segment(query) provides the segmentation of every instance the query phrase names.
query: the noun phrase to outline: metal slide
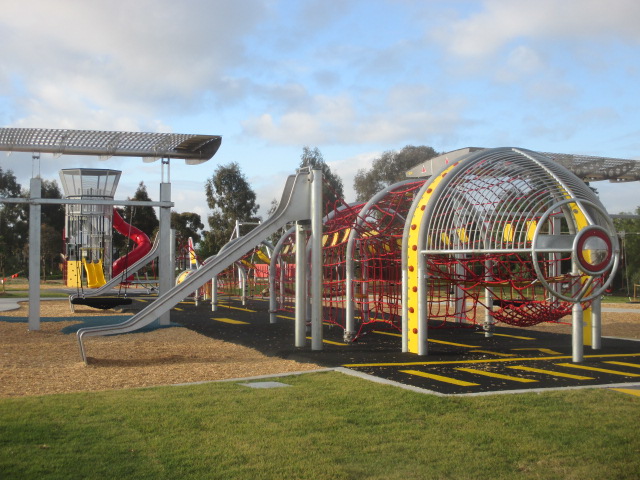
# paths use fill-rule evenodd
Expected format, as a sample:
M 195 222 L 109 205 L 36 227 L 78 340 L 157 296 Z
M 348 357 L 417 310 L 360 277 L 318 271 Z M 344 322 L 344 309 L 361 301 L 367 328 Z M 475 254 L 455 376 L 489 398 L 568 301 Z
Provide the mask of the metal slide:
M 69 301 L 71 306 L 71 310 L 73 313 L 73 304 L 71 303 L 73 299 L 81 297 L 93 297 L 98 296 L 108 291 L 125 280 L 125 276 L 133 275 L 139 270 L 153 260 L 158 256 L 159 237 L 157 234 L 150 251 L 143 257 L 125 270 L 121 272 L 99 288 L 88 291 L 84 291 L 80 294 L 76 293 L 69 296 Z
M 310 219 L 310 199 L 312 174 L 306 171 L 300 171 L 295 175 L 291 175 L 287 179 L 281 200 L 277 209 L 272 216 L 248 234 L 240 238 L 224 250 L 224 255 L 216 257 L 191 274 L 181 283 L 172 288 L 131 318 L 123 323 L 109 326 L 98 326 L 79 329 L 77 335 L 82 359 L 86 364 L 86 355 L 83 342 L 85 337 L 121 334 L 131 332 L 149 325 L 180 302 L 189 293 L 195 291 L 236 261 L 266 238 L 291 221 Z

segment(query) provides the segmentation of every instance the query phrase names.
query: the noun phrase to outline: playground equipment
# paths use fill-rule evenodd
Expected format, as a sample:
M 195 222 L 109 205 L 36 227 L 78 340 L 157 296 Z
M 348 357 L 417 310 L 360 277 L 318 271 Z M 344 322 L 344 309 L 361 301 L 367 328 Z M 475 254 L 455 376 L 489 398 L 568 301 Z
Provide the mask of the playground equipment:
M 147 254 L 120 272 L 116 274 L 107 282 L 102 286 L 96 289 L 90 290 L 82 290 L 69 296 L 70 307 L 72 312 L 74 311 L 74 305 L 78 304 L 85 305 L 90 305 L 95 308 L 99 308 L 106 309 L 125 304 L 131 304 L 131 299 L 125 300 L 121 297 L 108 297 L 102 296 L 113 288 L 126 281 L 130 281 L 126 277 L 134 274 L 154 260 L 158 258 L 159 250 L 159 236 L 156 236 L 153 244 Z
M 97 288 L 103 285 L 111 278 L 112 253 L 112 216 L 113 208 L 107 205 L 86 204 L 66 204 L 65 231 L 65 249 L 67 280 L 67 287 L 81 287 L 85 271 L 88 288 Z M 60 180 L 67 199 L 80 199 L 90 201 L 100 199 L 113 199 L 122 171 L 103 169 L 76 168 L 60 170 Z
M 295 253 L 296 345 L 303 346 L 309 297 L 314 299 L 312 307 L 323 311 L 323 319 L 344 328 L 347 342 L 381 325 L 402 331 L 403 351 L 427 355 L 427 331 L 435 326 L 460 327 L 482 325 L 489 337 L 496 322 L 522 326 L 555 321 L 572 314 L 574 362 L 582 359 L 584 308 L 592 304 L 591 346 L 597 350 L 600 341 L 598 300 L 618 265 L 619 249 L 611 220 L 593 192 L 575 175 L 541 154 L 520 149 L 504 148 L 468 151 L 456 156 L 455 162 L 444 161 L 441 170 L 428 179 L 402 182 L 385 189 L 365 204 L 342 205 L 324 218 L 324 233 L 316 245 L 306 245 L 306 222 L 300 222 L 278 242 L 270 266 L 272 306 L 279 293 L 292 291 L 281 281 Z M 273 217 L 246 236 L 229 243 L 216 257 L 188 276 L 179 286 L 121 326 L 86 328 L 77 333 L 84 359 L 83 337 L 132 331 L 153 321 L 155 314 L 161 313 L 237 261 L 262 240 L 291 220 L 305 216 L 295 211 L 291 198 L 298 192 L 293 184 L 305 185 L 299 175 L 288 181 L 280 208 Z M 320 272 L 325 281 L 308 296 L 306 258 L 312 257 L 314 280 Z
M 123 271 L 127 270 L 129 266 L 147 255 L 151 249 L 151 244 L 147 235 L 137 228 L 130 224 L 125 222 L 118 212 L 114 208 L 113 213 L 113 228 L 123 235 L 131 239 L 136 245 L 132 250 L 127 252 L 113 263 L 112 268 L 112 275 L 117 275 Z M 127 281 L 131 280 L 128 277 Z
M 176 285 L 127 321 L 117 325 L 82 328 L 76 331 L 82 358 L 86 363 L 86 355 L 84 341 L 86 337 L 120 334 L 137 330 L 153 322 L 182 300 L 190 292 L 195 291 L 242 257 L 245 253 L 253 248 L 262 240 L 270 236 L 289 222 L 311 218 L 316 255 L 312 259 L 312 265 L 320 265 L 320 253 L 322 189 L 322 173 L 318 170 L 310 171 L 301 170 L 297 174 L 288 177 L 278 208 L 271 217 L 246 235 L 238 239 L 226 248 L 223 255 L 217 256 L 186 277 L 182 283 Z M 320 350 L 322 346 L 322 334 L 319 268 L 316 267 L 312 281 L 311 294 L 315 300 L 312 311 L 312 348 Z M 300 322 L 296 318 L 296 326 Z
M 584 307 L 591 305 L 591 347 L 599 348 L 599 298 L 618 266 L 619 248 L 611 220 L 593 192 L 576 176 L 543 154 L 517 149 L 464 149 L 433 160 L 430 176 L 422 186 L 404 194 L 407 204 L 387 205 L 357 218 L 365 206 L 336 209 L 326 217 L 328 227 L 323 254 L 320 173 L 301 172 L 289 178 L 279 208 L 269 220 L 225 249 L 225 256 L 218 256 L 190 275 L 181 285 L 169 288 L 173 281 L 161 272 L 169 272 L 168 225 L 171 205 L 169 184 L 164 182 L 164 167 L 169 158 L 183 158 L 197 163 L 209 159 L 218 149 L 220 137 L 100 132 L 46 131 L 30 129 L 0 129 L 0 150 L 107 155 L 140 155 L 163 160 L 163 180 L 160 191 L 160 202 L 119 202 L 101 199 L 40 199 L 40 178 L 32 178 L 30 199 L 2 199 L 3 203 L 30 203 L 30 252 L 40 251 L 39 214 L 41 204 L 150 205 L 160 207 L 160 251 L 161 293 L 158 300 L 121 325 L 84 329 L 78 332 L 81 353 L 86 362 L 83 337 L 131 332 L 160 318 L 161 325 L 168 323 L 168 311 L 188 293 L 196 290 L 289 221 L 296 220 L 295 279 L 296 345 L 303 344 L 306 326 L 304 312 L 311 297 L 312 349 L 322 349 L 322 305 L 333 311 L 343 310 L 331 300 L 333 295 L 343 298 L 344 311 L 357 308 L 360 314 L 333 322 L 344 326 L 347 339 L 367 322 L 372 329 L 378 324 L 402 330 L 404 351 L 427 354 L 426 336 L 435 323 L 447 326 L 475 325 L 478 317 L 489 336 L 496 321 L 524 326 L 540 321 L 555 321 L 572 312 L 574 362 L 582 359 Z M 29 263 L 30 292 L 29 329 L 39 328 L 39 260 L 34 254 Z M 402 316 L 398 327 L 397 292 L 398 265 L 402 282 Z M 599 159 L 606 178 L 614 178 L 607 159 Z M 308 256 L 312 267 L 310 295 L 306 295 Z M 350 257 L 343 245 L 355 229 Z M 311 245 L 302 249 L 311 217 Z M 400 219 L 405 218 L 401 249 L 398 243 Z M 329 273 L 326 289 L 319 280 L 322 270 Z M 348 262 L 354 262 L 351 280 L 346 280 Z M 278 259 L 270 261 L 276 272 Z M 580 158 L 580 168 L 589 166 Z M 323 266 L 323 260 L 337 259 Z M 617 159 L 620 166 L 630 162 Z
M 498 148 L 466 153 L 431 177 L 420 190 L 408 215 L 403 238 L 403 350 L 425 355 L 427 350 L 428 319 L 437 318 L 462 322 L 476 317 L 479 305 L 485 310 L 485 326 L 489 334 L 495 321 L 525 326 L 544 321 L 556 321 L 571 312 L 573 316 L 573 360 L 581 362 L 583 337 L 583 304 L 594 299 L 593 348 L 599 348 L 600 334 L 598 299 L 610 282 L 618 264 L 619 247 L 613 224 L 594 192 L 571 172 L 542 154 L 516 148 Z
M 482 327 L 490 337 L 497 322 L 524 327 L 543 322 L 557 322 L 568 314 L 574 317 L 574 361 L 580 361 L 583 336 L 594 349 L 600 348 L 599 297 L 610 282 L 618 264 L 619 250 L 614 227 L 602 205 L 588 186 L 565 168 L 543 155 L 520 149 L 465 149 L 433 160 L 435 173 L 428 178 L 401 182 L 377 194 L 366 204 L 343 206 L 325 216 L 323 242 L 323 320 L 344 328 L 345 341 L 353 341 L 372 329 L 394 329 L 403 333 L 403 351 L 426 355 L 428 327 Z M 300 226 L 289 230 L 276 245 L 270 273 L 272 320 L 278 311 L 303 307 L 290 296 L 295 277 L 287 269 L 305 238 Z M 583 309 L 593 303 L 589 327 L 582 333 Z M 295 283 L 304 281 L 304 273 L 296 272 Z
M 160 208 L 159 253 L 159 270 L 166 273 L 160 278 L 159 293 L 167 292 L 173 282 L 170 261 L 170 210 L 172 206 L 170 181 L 165 182 L 165 176 L 170 177 L 170 159 L 184 159 L 186 164 L 198 164 L 208 161 L 218 150 L 222 141 L 221 136 L 163 133 L 91 131 L 85 130 L 0 128 L 0 150 L 8 152 L 27 152 L 32 154 L 32 167 L 33 177 L 30 182 L 30 198 L 1 198 L 0 202 L 29 204 L 29 296 L 29 315 L 28 322 L 30 330 L 40 330 L 40 265 L 41 235 L 40 229 L 41 209 L 42 204 L 87 205 L 154 206 Z M 41 199 L 42 183 L 39 174 L 40 153 L 50 153 L 56 155 L 93 155 L 106 159 L 113 156 L 132 157 L 138 156 L 149 162 L 161 160 L 160 202 L 98 199 L 94 200 L 80 199 Z M 160 318 L 160 324 L 169 324 L 169 316 L 166 312 Z
M 114 208 L 108 205 L 84 204 L 66 204 L 65 233 L 65 249 L 67 280 L 67 287 L 83 288 L 85 273 L 87 287 L 93 289 L 103 287 L 112 276 L 116 276 L 129 266 L 145 256 L 152 247 L 148 236 L 125 221 Z M 97 199 L 113 199 L 121 176 L 121 171 L 105 169 L 77 168 L 60 170 L 60 179 L 67 199 L 81 199 L 90 202 Z M 136 246 L 133 250 L 112 262 L 112 228 L 134 241 Z

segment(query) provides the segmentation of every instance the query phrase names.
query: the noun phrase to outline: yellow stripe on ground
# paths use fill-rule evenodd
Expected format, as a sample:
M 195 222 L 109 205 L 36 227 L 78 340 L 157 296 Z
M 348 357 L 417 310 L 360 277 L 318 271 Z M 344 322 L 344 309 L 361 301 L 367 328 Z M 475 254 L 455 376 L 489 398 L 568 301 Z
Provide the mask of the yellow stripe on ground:
M 525 378 L 514 377 L 487 371 L 470 368 L 456 368 L 456 370 L 463 371 L 469 373 L 495 378 L 512 381 L 523 383 L 533 383 L 537 382 L 537 380 Z
M 249 324 L 249 322 L 246 322 L 238 320 L 226 318 L 212 318 L 212 320 L 225 323 L 232 324 Z
M 374 333 L 379 334 L 391 336 L 398 337 L 402 337 L 402 335 L 397 333 L 388 332 L 380 331 L 374 331 Z
M 218 304 L 218 306 L 232 309 L 237 310 L 239 310 L 254 313 L 257 311 L 255 310 L 239 307 L 235 307 L 227 304 Z
M 558 352 L 550 349 L 544 348 L 519 348 L 515 349 L 511 349 L 514 351 L 540 351 L 541 353 L 545 353 L 551 355 L 561 355 L 561 352 Z
M 482 353 L 503 357 L 512 357 L 517 356 L 514 354 L 509 354 L 505 353 L 495 352 L 488 350 L 472 350 L 469 352 L 474 353 Z
M 636 389 L 615 388 L 614 388 L 611 388 L 611 390 L 617 391 L 623 393 L 629 394 L 640 397 L 640 390 Z
M 295 317 L 291 317 L 282 315 L 276 315 L 277 318 L 285 319 L 290 320 L 295 320 Z
M 634 368 L 640 368 L 640 365 L 632 363 L 623 362 L 613 361 L 605 361 L 604 363 L 614 364 L 617 365 L 626 366 Z
M 456 343 L 438 340 L 428 339 L 428 342 L 434 343 L 447 345 L 464 347 L 469 348 L 479 348 L 479 346 L 475 345 L 471 345 Z
M 182 308 L 176 307 L 172 310 L 179 311 L 184 311 Z
M 401 373 L 407 373 L 405 374 L 420 376 L 426 378 L 432 379 L 438 381 L 461 386 L 478 386 L 479 384 L 464 381 L 449 377 L 433 374 L 423 372 L 415 370 L 400 370 Z
M 561 355 L 563 356 L 543 357 L 522 357 L 477 360 L 452 360 L 442 361 L 402 362 L 373 363 L 351 364 L 344 364 L 343 367 L 365 367 L 388 366 L 411 366 L 444 365 L 467 364 L 500 363 L 507 362 L 513 362 L 538 361 L 543 360 L 548 361 L 552 360 L 571 359 L 572 355 Z M 625 357 L 639 357 L 640 353 L 632 353 L 630 354 L 616 354 L 594 355 L 585 355 L 584 358 L 602 358 Z
M 522 366 L 507 366 L 507 368 L 521 370 L 531 372 L 544 374 L 554 376 L 579 380 L 591 380 L 594 378 L 583 376 L 570 374 L 548 370 L 530 367 Z
M 491 335 L 495 336 L 499 336 L 503 337 L 519 339 L 528 340 L 536 340 L 536 338 L 532 337 L 519 336 L 513 335 L 494 333 Z M 485 332 L 473 332 L 477 334 L 485 335 Z
M 570 363 L 561 363 L 556 365 L 560 366 L 580 369 L 605 373 L 616 375 L 638 377 L 640 377 L 640 374 L 630 373 L 613 370 L 599 368 L 595 367 L 591 367 L 583 365 L 578 365 Z
M 327 344 L 341 346 L 348 346 L 348 344 L 337 342 L 332 341 L 323 339 L 322 341 Z M 305 337 L 309 340 L 312 340 L 312 337 Z

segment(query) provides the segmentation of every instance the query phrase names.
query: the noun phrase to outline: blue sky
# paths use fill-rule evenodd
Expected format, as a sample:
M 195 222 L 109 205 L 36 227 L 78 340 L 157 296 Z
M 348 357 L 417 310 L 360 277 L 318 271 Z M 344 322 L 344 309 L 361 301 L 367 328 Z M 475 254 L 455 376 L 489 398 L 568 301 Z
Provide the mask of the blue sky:
M 348 201 L 353 199 L 353 175 L 386 150 L 399 150 L 406 145 L 427 145 L 443 152 L 469 146 L 495 147 L 512 146 L 544 151 L 640 159 L 640 3 L 636 0 L 501 0 L 470 1 L 410 0 L 135 0 L 55 0 L 4 1 L 0 14 L 0 116 L 1 126 L 173 132 L 223 135 L 222 147 L 211 161 L 196 167 L 173 160 L 170 172 L 177 211 L 194 211 L 207 218 L 204 183 L 218 165 L 237 161 L 258 195 L 262 215 L 298 166 L 303 146 L 319 147 L 326 161 L 344 181 Z M 143 163 L 139 158 L 99 161 L 91 158 L 42 156 L 42 178 L 57 179 L 58 169 L 85 166 L 124 170 L 117 197 L 131 196 L 143 179 L 152 198 L 157 199 L 160 165 Z M 593 183 L 611 214 L 640 207 L 638 184 Z M 0 156 L 1 167 L 14 170 L 24 187 L 31 175 L 31 155 Z

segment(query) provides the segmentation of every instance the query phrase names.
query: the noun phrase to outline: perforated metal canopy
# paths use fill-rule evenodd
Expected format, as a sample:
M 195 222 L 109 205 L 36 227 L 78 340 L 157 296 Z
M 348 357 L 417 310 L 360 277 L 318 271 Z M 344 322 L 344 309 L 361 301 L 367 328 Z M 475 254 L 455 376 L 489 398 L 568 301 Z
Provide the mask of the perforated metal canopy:
M 186 134 L 130 132 L 57 129 L 20 128 L 0 128 L 0 151 L 16 152 L 49 153 L 56 155 L 94 155 L 105 159 L 113 156 L 142 157 L 144 161 L 155 161 L 159 159 L 184 159 L 187 164 L 199 164 L 207 161 L 214 156 L 221 144 L 221 136 Z
M 640 181 L 640 161 L 629 159 L 583 155 L 545 152 L 543 154 L 563 166 L 584 181 L 597 181 L 608 180 L 612 182 Z M 440 155 L 416 165 L 405 173 L 408 178 L 416 178 L 429 177 L 451 163 L 471 153 L 486 149 L 477 147 L 467 147 Z

